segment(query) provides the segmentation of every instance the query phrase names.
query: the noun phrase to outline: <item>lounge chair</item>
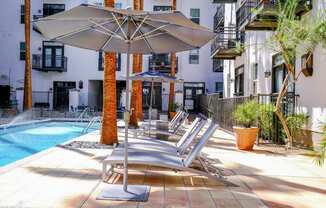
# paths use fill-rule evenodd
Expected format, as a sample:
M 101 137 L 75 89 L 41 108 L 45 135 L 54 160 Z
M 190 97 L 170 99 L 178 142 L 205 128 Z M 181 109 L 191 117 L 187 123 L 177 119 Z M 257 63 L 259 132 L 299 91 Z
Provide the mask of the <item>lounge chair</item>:
M 199 132 L 200 132 L 207 122 L 206 120 L 199 117 L 197 117 L 192 123 L 184 134 L 177 143 L 176 143 L 165 141 L 154 139 L 143 138 L 139 139 L 129 139 L 128 146 L 129 149 L 138 149 L 148 151 L 160 152 L 168 154 L 177 155 L 182 155 L 190 146 L 190 145 L 195 139 Z M 117 148 L 117 149 L 125 147 L 123 143 L 122 142 Z
M 219 126 L 212 122 L 199 141 L 192 149 L 188 155 L 184 158 L 180 156 L 172 155 L 167 154 L 158 152 L 150 152 L 139 150 L 132 149 L 128 151 L 128 164 L 144 165 L 148 165 L 173 169 L 175 170 L 186 171 L 200 175 L 205 176 L 212 179 L 217 179 L 228 184 L 223 176 L 218 171 L 214 174 L 208 172 L 207 168 L 204 168 L 205 171 L 200 170 L 190 167 L 190 166 L 200 154 L 201 151 L 204 147 L 209 139 Z M 124 151 L 120 149 L 116 149 L 118 150 L 113 150 L 112 154 L 102 161 L 103 166 L 102 173 L 103 180 L 105 180 L 107 176 L 107 166 L 109 165 L 111 166 L 109 171 L 112 172 L 114 171 L 114 166 L 117 165 L 123 164 L 124 160 Z
M 150 132 L 158 134 L 157 133 L 165 135 L 172 136 L 176 134 L 179 130 L 180 128 L 185 122 L 188 118 L 189 114 L 185 112 L 181 112 L 179 116 L 176 118 L 174 122 L 169 122 L 168 126 L 168 130 L 160 130 L 156 129 L 156 124 L 151 126 L 142 124 L 139 129 L 135 129 L 134 132 L 136 137 L 138 137 L 140 135 L 144 135 L 144 133 L 148 132 L 150 127 Z

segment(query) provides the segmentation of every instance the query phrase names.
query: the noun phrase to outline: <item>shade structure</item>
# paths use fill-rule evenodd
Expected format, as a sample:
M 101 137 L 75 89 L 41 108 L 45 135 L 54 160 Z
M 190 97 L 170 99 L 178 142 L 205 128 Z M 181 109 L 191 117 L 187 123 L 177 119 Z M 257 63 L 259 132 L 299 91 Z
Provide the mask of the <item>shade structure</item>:
M 122 10 L 92 6 L 84 4 L 70 10 L 40 19 L 35 24 L 36 29 L 46 37 L 51 40 L 60 42 L 74 46 L 99 51 L 101 50 L 109 52 L 126 53 L 140 53 L 145 54 L 179 52 L 201 47 L 207 43 L 207 41 L 213 39 L 215 34 L 206 28 L 194 23 L 188 19 L 179 11 L 159 12 L 152 12 L 128 10 Z
M 84 4 L 66 11 L 40 19 L 34 23 L 35 29 L 39 31 L 43 36 L 49 40 L 60 42 L 69 45 L 92 50 L 99 51 L 123 53 L 127 53 L 126 76 L 127 81 L 126 88 L 126 110 L 124 114 L 125 124 L 125 148 L 124 152 L 125 156 L 124 166 L 123 189 L 127 199 L 130 194 L 128 190 L 128 126 L 130 115 L 130 102 L 129 98 L 130 92 L 130 53 L 137 53 L 147 54 L 158 53 L 165 53 L 185 51 L 201 47 L 214 38 L 216 35 L 206 28 L 194 23 L 185 17 L 182 13 L 177 11 L 159 12 L 136 11 L 129 9 L 122 9 L 106 8 Z M 144 196 L 140 193 L 136 193 L 132 195 Z M 138 189 L 133 187 L 134 190 L 142 190 Z M 149 190 L 144 187 L 144 191 Z
M 159 72 L 157 71 L 148 71 L 146 72 L 138 73 L 130 77 L 130 80 L 139 80 L 144 81 L 151 82 L 150 102 L 149 111 L 149 127 L 148 131 L 150 136 L 151 129 L 152 113 L 153 98 L 154 84 L 156 82 L 161 82 L 176 81 L 176 78 Z

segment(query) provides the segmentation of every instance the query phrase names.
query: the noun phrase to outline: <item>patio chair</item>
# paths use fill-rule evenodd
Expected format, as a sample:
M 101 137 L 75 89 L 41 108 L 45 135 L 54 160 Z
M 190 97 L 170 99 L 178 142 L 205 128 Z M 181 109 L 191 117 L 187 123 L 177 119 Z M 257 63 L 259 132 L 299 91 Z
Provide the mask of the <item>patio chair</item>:
M 136 149 L 148 151 L 160 152 L 168 154 L 176 155 L 180 155 L 184 154 L 186 150 L 190 147 L 190 145 L 195 139 L 199 132 L 200 132 L 207 122 L 206 120 L 199 117 L 197 117 L 192 123 L 177 143 L 159 140 L 151 138 L 152 139 L 146 138 L 136 139 L 130 138 L 128 144 L 128 148 L 131 149 Z M 123 148 L 125 144 L 121 143 L 120 143 L 117 148 L 118 149 Z
M 190 167 L 194 163 L 196 158 L 200 156 L 200 152 L 204 147 L 209 139 L 211 137 L 218 127 L 218 125 L 212 122 L 208 128 L 205 132 L 200 140 L 195 145 L 189 153 L 185 158 L 180 156 L 173 155 L 157 152 L 150 152 L 139 150 L 132 149 L 128 151 L 128 164 L 143 165 L 147 165 L 172 169 L 174 170 L 185 171 L 204 176 L 211 179 L 219 180 L 229 185 L 230 184 L 218 170 L 216 173 L 210 173 L 204 165 L 204 171 Z M 103 180 L 105 180 L 108 174 L 107 167 L 110 164 L 110 168 L 109 172 L 114 172 L 115 165 L 123 164 L 124 160 L 124 151 L 120 149 L 116 149 L 118 150 L 113 150 L 112 154 L 102 161 L 103 166 L 102 173 Z
M 160 130 L 155 127 L 157 126 L 152 125 L 149 127 L 149 125 L 140 125 L 142 126 L 138 129 L 134 130 L 136 138 L 137 137 L 140 135 L 143 135 L 149 131 L 149 128 L 151 133 L 160 134 L 171 136 L 175 135 L 179 130 L 180 128 L 185 122 L 188 118 L 189 114 L 185 112 L 181 112 L 179 116 L 178 116 L 173 123 L 169 122 L 167 130 Z

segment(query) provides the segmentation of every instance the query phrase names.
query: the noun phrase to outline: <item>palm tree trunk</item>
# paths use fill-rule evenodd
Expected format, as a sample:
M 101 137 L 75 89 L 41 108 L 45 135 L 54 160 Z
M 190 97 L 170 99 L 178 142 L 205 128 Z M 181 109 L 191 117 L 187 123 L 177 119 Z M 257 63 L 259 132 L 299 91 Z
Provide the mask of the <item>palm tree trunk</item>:
M 115 53 L 105 53 L 104 64 L 104 68 L 103 91 L 103 119 L 101 135 L 100 143 L 104 144 L 111 145 L 118 142 L 117 127 L 117 115 L 116 108 L 117 110 L 116 79 L 116 58 Z M 115 0 L 104 0 L 105 7 L 114 7 Z
M 174 82 L 170 82 L 169 99 L 168 109 L 170 113 L 171 112 L 175 110 L 173 108 L 174 104 L 174 100 L 175 94 L 174 90 L 175 90 L 174 86 Z M 176 64 L 177 66 L 176 59 L 176 53 L 171 53 L 171 76 L 175 76 L 176 70 Z M 176 10 L 177 8 L 177 0 L 173 0 L 172 3 L 172 10 Z
M 135 79 L 132 83 L 131 107 L 131 109 L 133 109 L 130 120 L 130 125 L 137 127 L 138 127 L 138 121 L 143 119 L 142 102 L 142 82 Z M 143 58 L 142 54 L 133 54 L 133 73 L 143 72 L 142 71 L 142 58 Z M 134 9 L 137 10 L 143 10 L 143 0 L 134 0 Z
M 31 69 L 30 50 L 30 0 L 25 0 L 25 49 L 26 53 L 25 58 L 25 66 L 24 85 L 24 98 L 23 107 L 24 111 L 28 110 L 32 108 L 32 84 Z

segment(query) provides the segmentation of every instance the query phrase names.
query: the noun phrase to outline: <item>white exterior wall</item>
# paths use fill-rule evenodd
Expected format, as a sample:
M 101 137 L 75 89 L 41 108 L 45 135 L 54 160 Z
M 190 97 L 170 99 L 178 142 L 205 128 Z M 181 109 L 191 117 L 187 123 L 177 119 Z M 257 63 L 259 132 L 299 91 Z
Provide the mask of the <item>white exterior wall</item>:
M 300 95 L 299 102 L 299 106 L 301 106 L 302 110 L 307 113 L 310 117 L 309 128 L 313 131 L 320 132 L 320 126 L 322 122 L 326 122 L 326 96 L 324 96 L 323 90 L 325 89 L 326 77 L 326 73 L 325 69 L 326 63 L 326 50 L 319 45 L 314 51 L 313 56 L 313 75 L 310 77 L 306 77 L 302 74 L 296 84 L 296 93 Z M 313 0 L 313 10 L 306 15 L 315 15 L 321 11 L 325 11 L 326 7 L 326 3 L 325 0 Z M 301 69 L 301 55 L 303 54 L 298 54 L 298 58 L 296 61 L 297 74 Z
M 261 94 L 267 93 L 271 93 L 272 81 L 272 76 L 265 78 L 264 72 L 268 71 L 272 72 L 272 56 L 276 53 L 269 49 L 268 43 L 269 37 L 274 33 L 271 31 L 246 31 L 245 51 L 242 55 L 236 58 L 234 66 L 231 72 L 231 81 L 234 77 L 234 69 L 244 64 L 244 95 L 247 96 L 253 94 L 252 81 L 252 68 L 253 64 L 258 63 L 258 87 L 257 92 Z M 313 56 L 313 70 L 314 68 L 313 76 L 309 77 L 302 75 L 296 83 L 296 92 L 299 96 L 299 106 L 303 112 L 305 112 L 310 116 L 308 128 L 313 131 L 320 131 L 320 125 L 322 121 L 326 121 L 326 98 L 321 91 L 325 88 L 326 76 L 326 72 L 324 69 L 326 65 L 326 50 L 319 46 L 315 50 Z M 321 11 L 325 11 L 326 7 L 326 2 L 323 0 L 313 0 L 313 9 L 304 16 L 317 15 Z M 301 70 L 301 58 L 302 54 L 297 54 L 296 67 L 296 71 L 298 74 Z M 235 13 L 232 13 L 226 9 L 226 14 L 230 20 L 231 16 L 235 18 Z M 231 97 L 235 89 L 231 89 L 231 94 L 226 93 L 226 97 Z M 227 77 L 228 70 L 224 70 L 224 76 Z M 225 88 L 227 88 L 228 84 L 225 77 Z M 234 87 L 233 81 L 230 85 Z M 313 134 L 313 139 L 317 136 Z M 224 69 L 227 69 L 226 64 Z M 237 6 L 239 6 L 239 0 Z
M 45 72 L 32 70 L 32 79 L 33 91 L 47 91 L 53 88 L 53 81 L 75 81 L 78 88 L 78 81 L 83 81 L 83 88 L 80 92 L 81 99 L 80 104 L 88 105 L 91 99 L 96 93 L 91 92 L 95 86 L 88 86 L 90 80 L 103 80 L 103 72 L 98 70 L 98 52 L 73 47 L 64 45 L 64 54 L 68 59 L 67 72 Z M 25 62 L 19 60 L 19 42 L 24 42 L 24 24 L 20 24 L 20 9 L 21 1 L 3 0 L 0 15 L 1 19 L 6 21 L 0 21 L 0 55 L 0 75 L 4 74 L 10 77 L 10 84 L 14 89 L 23 87 L 24 71 L 24 66 Z M 212 70 L 212 61 L 210 57 L 210 44 L 208 44 L 200 50 L 200 59 L 198 65 L 189 64 L 189 52 L 178 53 L 179 63 L 179 71 L 177 74 L 177 79 L 184 79 L 185 82 L 205 82 L 206 87 L 208 92 L 215 92 L 215 82 L 222 81 L 224 76 L 220 73 L 214 73 Z M 177 10 L 181 10 L 188 18 L 190 15 L 190 8 L 199 8 L 201 13 L 200 20 L 201 24 L 209 28 L 213 28 L 213 19 L 216 9 L 215 5 L 209 0 L 202 1 L 194 0 L 178 0 Z M 67 10 L 82 3 L 88 3 L 101 2 L 101 0 L 33 0 L 31 7 L 31 16 L 36 15 L 41 15 L 43 10 L 43 3 L 64 3 Z M 31 54 L 42 54 L 42 43 L 43 39 L 41 35 L 31 29 Z M 167 6 L 172 4 L 172 0 L 144 0 L 144 10 L 153 10 L 153 5 L 165 5 Z M 124 80 L 125 74 L 125 70 L 126 56 L 122 55 L 121 71 L 117 72 L 117 80 Z M 117 0 L 116 3 L 121 2 L 124 9 L 133 5 L 133 0 Z M 144 71 L 148 70 L 148 56 L 144 56 L 143 65 Z M 169 93 L 169 87 L 166 83 L 162 88 L 164 89 L 162 93 L 163 97 Z M 167 101 L 164 97 L 163 102 L 163 110 L 167 109 Z M 176 90 L 183 90 L 182 84 L 176 84 Z

